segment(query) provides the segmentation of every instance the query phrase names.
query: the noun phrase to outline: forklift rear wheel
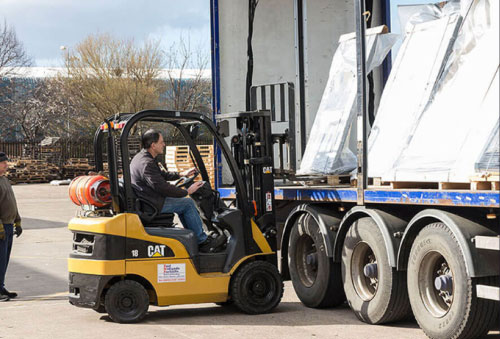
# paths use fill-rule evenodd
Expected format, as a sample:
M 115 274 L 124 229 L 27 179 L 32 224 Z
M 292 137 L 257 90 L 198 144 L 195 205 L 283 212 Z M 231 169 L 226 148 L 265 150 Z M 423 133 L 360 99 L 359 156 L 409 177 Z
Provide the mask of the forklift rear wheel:
M 122 280 L 111 286 L 106 294 L 105 301 L 105 307 L 107 312 L 113 321 L 120 323 L 131 323 L 138 322 L 143 319 L 147 312 L 149 305 L 149 297 L 147 292 L 143 285 L 133 280 Z
M 344 242 L 342 253 L 342 276 L 346 297 L 351 308 L 359 319 L 367 323 L 374 324 L 393 322 L 404 318 L 409 315 L 410 310 L 406 288 L 406 275 L 390 266 L 384 239 L 380 230 L 372 218 L 366 217 L 354 222 L 349 229 Z
M 254 261 L 244 265 L 236 272 L 231 281 L 230 292 L 235 305 L 242 311 L 248 314 L 258 314 L 267 313 L 273 310 L 279 303 L 283 295 L 283 281 L 276 266 L 264 261 Z
M 456 238 L 446 225 L 442 223 L 433 223 L 423 228 L 414 241 L 411 249 L 408 266 L 408 290 L 410 303 L 417 322 L 428 336 L 434 338 L 475 338 L 484 336 L 493 326 L 498 324 L 499 308 L 499 302 L 476 297 L 476 288 L 477 284 L 498 286 L 498 277 L 490 277 L 472 278 L 467 275 L 464 256 Z
M 327 255 L 321 231 L 316 221 L 309 214 L 305 214 L 298 219 L 292 229 L 289 240 L 289 270 L 294 289 L 301 302 L 308 307 L 316 308 L 320 308 L 336 306 L 342 304 L 345 300 L 341 277 L 340 264 L 334 263 Z

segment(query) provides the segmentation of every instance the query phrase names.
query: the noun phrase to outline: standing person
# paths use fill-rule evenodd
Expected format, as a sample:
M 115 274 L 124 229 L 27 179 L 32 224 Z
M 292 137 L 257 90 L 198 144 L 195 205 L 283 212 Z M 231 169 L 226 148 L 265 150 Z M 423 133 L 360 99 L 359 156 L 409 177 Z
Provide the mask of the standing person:
M 209 252 L 213 251 L 223 244 L 226 240 L 225 236 L 220 235 L 215 239 L 207 236 L 203 229 L 202 221 L 194 201 L 188 196 L 200 188 L 204 184 L 201 182 L 195 182 L 186 190 L 172 185 L 167 181 L 175 180 L 182 176 L 187 176 L 192 175 L 196 172 L 194 168 L 181 173 L 171 173 L 162 171 L 155 159 L 159 155 L 164 153 L 165 147 L 165 143 L 160 132 L 150 129 L 143 134 L 142 139 L 142 145 L 143 149 L 135 155 L 130 164 L 131 180 L 131 184 L 138 196 L 151 202 L 162 213 L 176 213 L 181 221 L 184 227 L 193 231 L 197 238 L 200 250 L 203 252 Z
M 0 301 L 8 301 L 9 299 L 17 297 L 17 293 L 9 292 L 5 287 L 5 278 L 10 256 L 14 234 L 18 237 L 22 234 L 21 219 L 18 212 L 15 196 L 9 181 L 5 176 L 8 168 L 8 159 L 5 153 L 0 152 Z

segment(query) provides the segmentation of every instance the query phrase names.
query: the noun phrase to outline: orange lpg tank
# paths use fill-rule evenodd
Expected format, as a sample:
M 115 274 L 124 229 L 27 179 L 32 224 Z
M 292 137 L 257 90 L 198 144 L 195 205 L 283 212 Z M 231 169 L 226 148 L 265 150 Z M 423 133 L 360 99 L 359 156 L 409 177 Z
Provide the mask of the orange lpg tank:
M 110 183 L 109 179 L 101 175 L 90 175 L 88 176 L 80 176 L 72 180 L 69 186 L 69 195 L 72 202 L 79 206 L 84 205 L 92 205 L 98 207 L 104 207 L 110 204 L 112 200 L 111 196 Z

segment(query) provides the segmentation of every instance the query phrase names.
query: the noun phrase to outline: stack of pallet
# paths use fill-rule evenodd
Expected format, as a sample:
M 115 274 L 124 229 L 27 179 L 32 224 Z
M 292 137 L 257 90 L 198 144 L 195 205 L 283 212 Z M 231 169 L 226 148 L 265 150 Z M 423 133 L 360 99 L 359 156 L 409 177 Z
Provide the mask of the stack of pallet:
M 41 147 L 40 148 L 40 160 L 41 160 L 47 163 L 60 165 L 61 161 L 61 147 L 59 146 L 43 146 Z
M 94 167 L 89 164 L 88 158 L 71 158 L 62 166 L 63 178 L 66 179 L 72 179 L 78 176 L 87 175 L 89 171 L 93 171 Z
M 189 146 L 167 146 L 166 151 L 166 163 L 168 171 L 181 172 L 188 169 L 195 167 L 190 155 Z M 197 146 L 210 179 L 210 182 L 213 188 L 214 186 L 215 179 L 214 160 L 214 149 L 213 145 L 200 145 Z M 195 180 L 202 180 L 201 175 Z
M 39 155 L 39 159 L 51 164 L 61 165 L 61 151 L 62 147 L 60 141 L 59 143 L 60 137 L 45 137 L 40 143 Z
M 41 160 L 26 160 L 22 159 L 10 162 L 9 163 L 9 168 L 7 172 L 7 177 L 13 184 L 22 183 L 46 183 L 60 178 L 60 174 L 59 167 L 53 164 L 49 164 Z

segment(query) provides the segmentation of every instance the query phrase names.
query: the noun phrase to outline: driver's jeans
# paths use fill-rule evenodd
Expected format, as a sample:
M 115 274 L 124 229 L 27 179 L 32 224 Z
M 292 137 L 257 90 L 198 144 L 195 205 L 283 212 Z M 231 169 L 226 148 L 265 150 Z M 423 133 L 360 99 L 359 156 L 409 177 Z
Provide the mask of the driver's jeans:
M 202 243 L 207 239 L 207 235 L 204 233 L 202 221 L 199 214 L 194 201 L 189 197 L 180 198 L 166 197 L 162 208 L 161 213 L 173 213 L 177 214 L 183 226 L 188 229 L 194 232 L 198 240 L 198 244 Z

